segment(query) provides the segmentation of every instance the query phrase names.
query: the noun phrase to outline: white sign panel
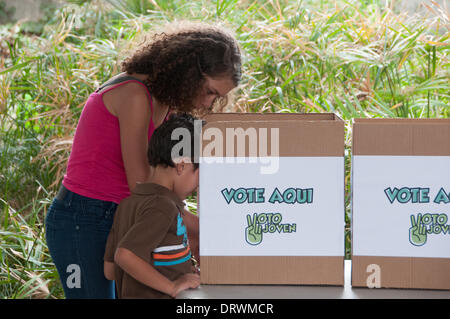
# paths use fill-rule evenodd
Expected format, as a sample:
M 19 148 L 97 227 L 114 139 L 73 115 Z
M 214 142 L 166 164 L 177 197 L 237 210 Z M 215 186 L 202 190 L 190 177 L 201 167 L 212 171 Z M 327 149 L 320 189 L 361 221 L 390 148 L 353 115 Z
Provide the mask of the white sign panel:
M 450 156 L 353 156 L 352 170 L 353 188 L 353 217 L 352 222 L 353 228 L 353 254 L 358 256 L 421 257 L 450 258 Z
M 279 169 L 274 174 L 262 174 L 260 170 L 261 163 L 270 162 L 267 158 L 233 158 L 218 163 L 218 158 L 201 158 L 200 163 L 199 207 L 200 211 L 200 255 L 205 256 L 344 256 L 344 157 L 279 157 Z

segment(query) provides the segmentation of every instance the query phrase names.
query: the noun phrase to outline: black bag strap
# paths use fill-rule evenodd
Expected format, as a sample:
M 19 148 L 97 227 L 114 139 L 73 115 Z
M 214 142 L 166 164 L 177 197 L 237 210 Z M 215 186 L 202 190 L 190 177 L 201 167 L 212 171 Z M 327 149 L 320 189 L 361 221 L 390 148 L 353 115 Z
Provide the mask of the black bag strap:
M 99 87 L 95 92 L 97 93 L 101 90 L 107 86 L 116 84 L 130 80 L 135 80 L 145 85 L 145 83 L 141 80 L 131 76 L 126 75 L 124 76 L 118 76 L 109 80 Z

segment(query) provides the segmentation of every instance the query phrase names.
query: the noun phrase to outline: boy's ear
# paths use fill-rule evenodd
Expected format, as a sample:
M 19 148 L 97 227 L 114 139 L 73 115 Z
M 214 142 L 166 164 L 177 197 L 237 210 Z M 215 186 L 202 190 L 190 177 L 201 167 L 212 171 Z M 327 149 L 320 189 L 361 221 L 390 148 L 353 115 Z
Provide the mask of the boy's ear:
M 181 158 L 177 158 L 179 159 L 174 160 L 175 168 L 177 172 L 178 175 L 181 175 L 185 169 L 186 163 L 185 159 Z
M 187 157 L 178 157 L 180 158 L 173 159 L 173 161 L 175 165 L 176 171 L 177 169 L 177 174 L 180 175 L 183 171 L 188 163 L 191 163 L 191 159 Z
M 175 163 L 175 167 L 177 174 L 177 175 L 181 175 L 184 169 L 185 164 L 184 161 L 180 161 L 180 162 Z

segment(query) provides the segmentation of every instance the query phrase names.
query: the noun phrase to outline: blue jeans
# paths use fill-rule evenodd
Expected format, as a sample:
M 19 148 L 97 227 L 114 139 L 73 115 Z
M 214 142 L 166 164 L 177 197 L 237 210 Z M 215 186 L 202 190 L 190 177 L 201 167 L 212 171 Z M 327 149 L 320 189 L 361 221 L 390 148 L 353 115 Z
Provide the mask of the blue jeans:
M 104 264 L 103 259 L 107 238 L 112 225 L 114 213 L 117 207 L 116 203 L 93 199 L 68 191 L 63 199 L 54 199 L 45 219 L 46 233 L 46 239 L 49 251 L 59 274 L 66 298 L 71 299 L 76 298 L 115 299 L 114 281 L 107 280 L 104 275 Z

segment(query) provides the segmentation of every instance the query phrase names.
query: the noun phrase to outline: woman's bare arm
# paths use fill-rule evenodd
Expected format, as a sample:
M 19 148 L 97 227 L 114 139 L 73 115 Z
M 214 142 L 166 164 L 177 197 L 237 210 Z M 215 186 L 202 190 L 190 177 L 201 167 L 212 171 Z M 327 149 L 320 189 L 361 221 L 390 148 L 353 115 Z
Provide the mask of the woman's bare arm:
M 130 191 L 136 186 L 136 182 L 143 182 L 148 179 L 150 172 L 150 168 L 147 157 L 148 137 L 148 129 L 151 116 L 150 102 L 146 93 L 142 87 L 136 83 L 129 83 L 127 94 L 128 97 L 127 102 L 116 108 L 116 113 L 119 121 L 120 129 L 120 138 L 122 154 L 125 170 Z

